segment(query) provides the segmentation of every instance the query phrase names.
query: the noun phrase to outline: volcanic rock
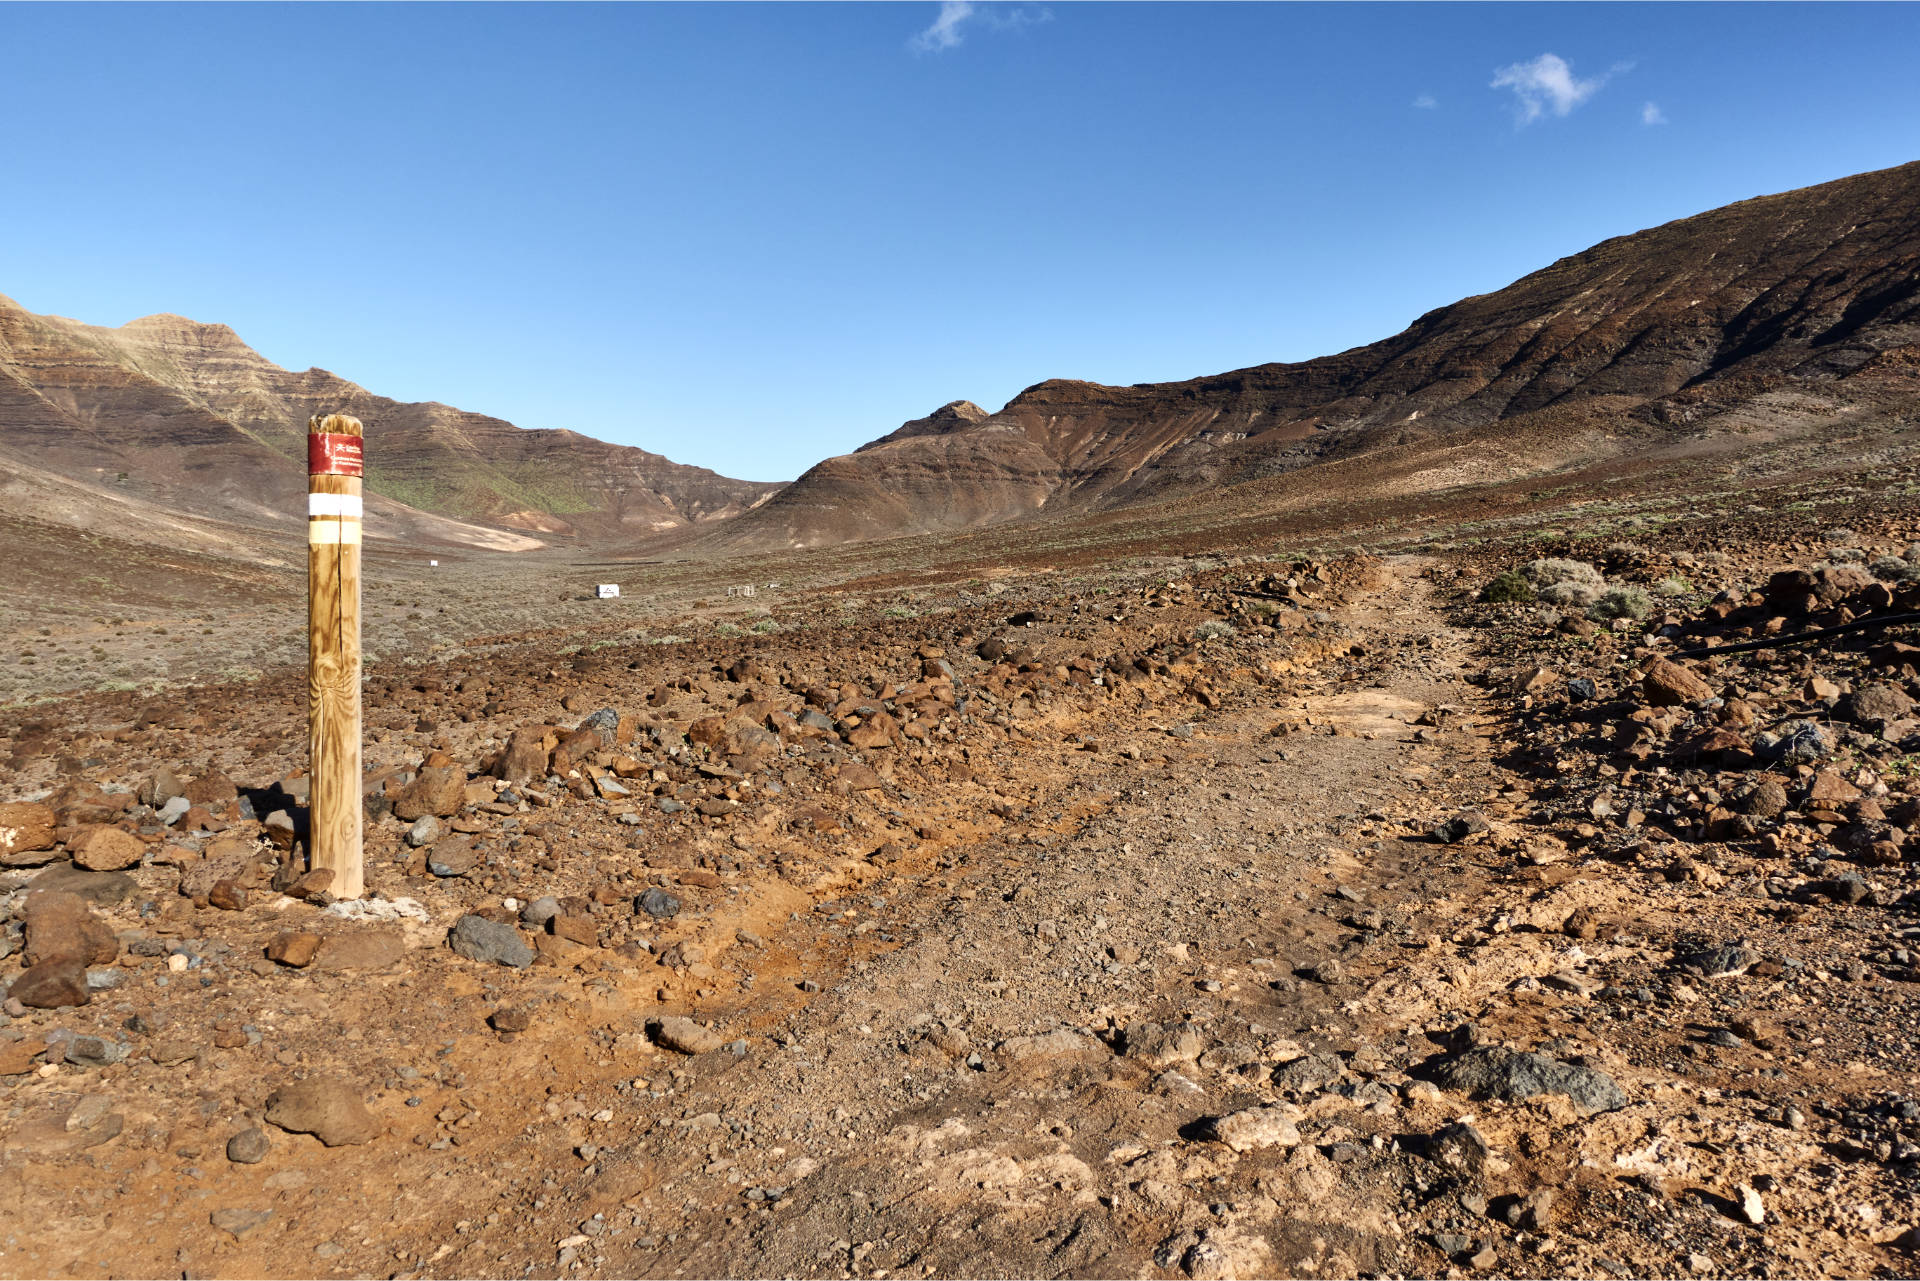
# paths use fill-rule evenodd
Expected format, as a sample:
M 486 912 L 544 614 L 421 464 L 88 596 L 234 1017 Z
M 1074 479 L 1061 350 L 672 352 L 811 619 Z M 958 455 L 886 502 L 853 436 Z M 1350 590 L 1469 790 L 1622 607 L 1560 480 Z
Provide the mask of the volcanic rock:
M 53 810 L 43 804 L 24 802 L 0 803 L 0 866 L 35 866 L 52 860 L 56 841 L 55 828 L 56 816 Z
M 236 1164 L 259 1164 L 271 1151 L 271 1142 L 265 1131 L 254 1125 L 235 1134 L 227 1141 L 226 1152 L 228 1160 Z
M 68 844 L 74 863 L 81 868 L 96 871 L 116 871 L 139 864 L 146 847 L 137 837 L 116 827 L 105 825 L 92 825 Z
M 1455 844 L 1473 835 L 1488 831 L 1490 826 L 1485 816 L 1475 811 L 1464 811 L 1459 814 L 1433 827 L 1429 834 L 1436 841 L 1443 844 Z
M 1913 700 L 1897 687 L 1882 682 L 1861 687 L 1848 697 L 1844 711 L 1849 719 L 1861 725 L 1875 726 L 1906 717 L 1914 710 Z
M 449 944 L 456 953 L 471 960 L 496 963 L 521 969 L 533 963 L 534 954 L 514 927 L 470 914 L 460 918 L 449 934 Z
M 652 1027 L 654 1041 L 663 1047 L 688 1055 L 696 1055 L 717 1050 L 726 1044 L 726 1039 L 718 1033 L 682 1016 L 668 1016 L 657 1021 Z
M 1442 1086 L 1470 1097 L 1519 1101 L 1541 1094 L 1566 1095 L 1584 1117 L 1625 1107 L 1628 1101 L 1620 1087 L 1606 1074 L 1584 1066 L 1562 1063 L 1542 1054 L 1514 1051 L 1497 1045 L 1474 1048 L 1442 1064 L 1439 1075 Z
M 523 727 L 513 732 L 493 771 L 496 776 L 511 784 L 523 784 L 547 777 L 549 756 L 557 741 L 551 728 L 543 725 Z
M 1695 703 L 1714 696 L 1712 687 L 1690 670 L 1676 662 L 1661 659 L 1648 666 L 1642 681 L 1642 688 L 1649 702 L 1656 707 Z
M 360 1093 L 341 1080 L 316 1078 L 283 1086 L 267 1098 L 265 1121 L 289 1132 L 312 1134 L 328 1147 L 364 1144 L 378 1137 L 382 1126 L 361 1100 Z
M 269 943 L 266 949 L 267 958 L 290 968 L 304 968 L 312 964 L 324 941 L 321 936 L 309 933 L 287 931 L 276 935 Z
M 1485 1136 L 1470 1123 L 1460 1122 L 1446 1126 L 1428 1138 L 1424 1150 L 1427 1158 L 1458 1175 L 1473 1175 L 1482 1172 L 1491 1154 L 1491 1146 Z
M 466 774 L 456 766 L 426 766 L 421 769 L 413 782 L 407 785 L 393 801 L 393 812 L 396 817 L 409 822 L 428 816 L 449 817 L 457 813 L 465 799 Z
M 30 1008 L 49 1009 L 86 1005 L 90 998 L 84 961 L 74 956 L 59 956 L 28 967 L 13 982 L 8 990 L 8 998 Z
M 62 957 L 77 959 L 83 966 L 112 964 L 119 954 L 119 940 L 109 924 L 95 915 L 87 903 L 77 895 L 60 891 L 34 890 L 28 895 L 25 907 L 26 938 L 24 958 L 30 966 Z

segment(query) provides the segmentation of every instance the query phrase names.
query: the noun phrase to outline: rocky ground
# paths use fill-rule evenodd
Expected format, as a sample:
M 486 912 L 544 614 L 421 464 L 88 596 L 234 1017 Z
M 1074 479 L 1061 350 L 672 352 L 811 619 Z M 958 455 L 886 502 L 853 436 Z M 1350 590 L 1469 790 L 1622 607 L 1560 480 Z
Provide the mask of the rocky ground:
M 1877 622 L 1920 608 L 1912 485 L 1897 477 L 1835 518 L 1810 507 L 1790 521 L 1697 500 L 1688 521 L 1537 518 L 1524 530 L 1460 524 L 1392 555 L 1228 554 L 1121 575 L 1030 573 L 912 588 L 884 576 L 785 605 L 802 625 L 663 643 L 511 637 L 424 666 L 377 665 L 368 683 L 368 900 L 337 904 L 303 862 L 302 685 L 289 674 L 159 693 L 105 692 L 0 712 L 1 1091 L 0 1272 L 15 1276 L 1911 1275 L 1920 1125 L 1912 1030 L 1920 952 L 1907 834 L 1920 812 L 1913 632 Z M 1810 642 L 1694 657 L 1690 652 L 1837 629 Z

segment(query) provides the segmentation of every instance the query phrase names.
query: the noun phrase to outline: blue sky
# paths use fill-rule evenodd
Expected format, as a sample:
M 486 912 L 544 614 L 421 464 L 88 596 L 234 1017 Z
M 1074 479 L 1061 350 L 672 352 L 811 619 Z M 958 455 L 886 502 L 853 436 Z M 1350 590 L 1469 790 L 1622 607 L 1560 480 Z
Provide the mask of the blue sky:
M 1048 5 L 0 5 L 0 290 L 30 308 L 109 325 L 161 310 L 227 324 L 281 365 L 325 367 L 390 397 L 440 400 L 535 427 L 564 426 L 752 479 L 782 479 L 961 396 L 992 409 L 1044 377 L 1151 382 L 1327 353 L 1391 335 L 1429 308 L 1495 288 L 1593 242 L 1739 199 L 1920 158 L 1920 5 Z

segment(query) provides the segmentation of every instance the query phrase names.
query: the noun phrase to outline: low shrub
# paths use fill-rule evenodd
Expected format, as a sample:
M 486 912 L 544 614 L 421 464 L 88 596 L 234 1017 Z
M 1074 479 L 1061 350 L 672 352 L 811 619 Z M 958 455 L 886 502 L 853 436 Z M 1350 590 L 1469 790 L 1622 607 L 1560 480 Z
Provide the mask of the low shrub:
M 1482 602 L 1498 604 L 1531 602 L 1537 597 L 1534 589 L 1523 574 L 1516 570 L 1509 569 L 1494 577 L 1481 592 L 1480 598 Z
M 1537 594 L 1539 599 L 1554 604 L 1584 607 L 1591 605 L 1601 596 L 1602 588 L 1598 585 L 1584 582 L 1562 581 L 1545 586 Z
M 1899 581 L 1906 573 L 1909 567 L 1907 561 L 1893 555 L 1884 555 L 1873 560 L 1867 568 L 1877 579 L 1884 581 Z
M 1588 608 L 1588 616 L 1599 621 L 1620 618 L 1642 619 L 1652 611 L 1652 601 L 1646 590 L 1636 585 L 1628 584 L 1609 588 Z
M 1562 558 L 1541 558 L 1527 563 L 1520 571 L 1531 584 L 1537 589 L 1561 583 L 1572 583 L 1590 585 L 1597 588 L 1604 586 L 1604 580 L 1599 570 L 1590 563 Z

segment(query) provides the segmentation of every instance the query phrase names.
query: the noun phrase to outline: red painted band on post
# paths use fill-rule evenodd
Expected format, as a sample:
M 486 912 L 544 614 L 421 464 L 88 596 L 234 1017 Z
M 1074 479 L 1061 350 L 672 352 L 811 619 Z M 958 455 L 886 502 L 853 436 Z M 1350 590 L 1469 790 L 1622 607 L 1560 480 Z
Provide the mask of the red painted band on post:
M 308 435 L 309 451 L 309 475 L 361 476 L 363 471 L 362 436 L 328 433 L 313 433 Z

